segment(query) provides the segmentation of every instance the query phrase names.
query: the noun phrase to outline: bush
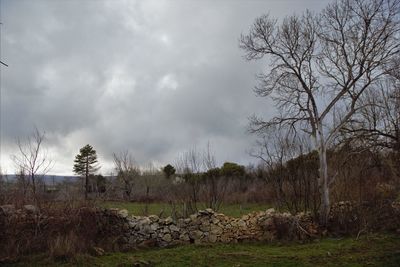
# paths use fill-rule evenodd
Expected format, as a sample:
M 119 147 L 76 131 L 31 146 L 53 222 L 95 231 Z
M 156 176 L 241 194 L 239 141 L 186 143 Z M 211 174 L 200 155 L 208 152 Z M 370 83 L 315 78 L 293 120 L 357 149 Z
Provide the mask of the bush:
M 100 210 L 82 203 L 57 203 L 57 205 L 52 205 L 41 208 L 40 212 L 29 212 L 26 210 L 20 209 L 8 214 L 0 213 L 0 261 L 16 260 L 21 256 L 36 253 L 40 253 L 49 252 L 50 257 L 56 260 L 67 260 L 73 258 L 76 254 L 83 253 L 88 253 L 95 246 L 103 247 L 111 250 L 118 249 L 118 246 L 113 246 L 113 242 L 119 243 L 115 238 L 122 234 L 123 228 L 118 226 L 113 220 L 104 217 L 104 212 Z

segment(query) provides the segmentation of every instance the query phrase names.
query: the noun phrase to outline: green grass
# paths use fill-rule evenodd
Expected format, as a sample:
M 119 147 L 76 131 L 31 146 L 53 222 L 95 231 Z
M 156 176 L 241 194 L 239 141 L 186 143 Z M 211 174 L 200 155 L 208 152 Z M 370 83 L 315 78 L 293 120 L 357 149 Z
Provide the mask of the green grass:
M 127 209 L 129 214 L 136 215 L 148 215 L 152 214 L 159 215 L 162 213 L 163 216 L 169 216 L 172 209 L 170 205 L 166 203 L 151 203 L 147 204 L 147 213 L 146 210 L 146 203 L 130 202 L 105 202 L 98 205 L 108 208 L 112 208 Z M 222 205 L 218 212 L 224 213 L 225 215 L 233 217 L 240 217 L 251 212 L 255 211 L 266 210 L 272 206 L 267 204 L 247 203 L 249 204 L 230 204 Z M 198 207 L 200 209 L 204 209 L 207 207 L 203 204 L 199 204 Z
M 31 257 L 15 266 L 24 266 L 29 263 L 29 266 L 143 266 L 249 266 L 348 266 L 400 266 L 400 236 L 376 235 L 368 238 L 362 237 L 359 241 L 351 238 L 339 239 L 326 239 L 305 244 L 292 243 L 286 244 L 243 243 L 237 244 L 219 244 L 203 246 L 195 245 L 188 245 L 171 248 L 142 250 L 126 253 L 111 253 L 101 257 L 80 256 L 73 263 L 54 263 L 42 256 Z M 151 265 L 133 265 L 143 262 Z

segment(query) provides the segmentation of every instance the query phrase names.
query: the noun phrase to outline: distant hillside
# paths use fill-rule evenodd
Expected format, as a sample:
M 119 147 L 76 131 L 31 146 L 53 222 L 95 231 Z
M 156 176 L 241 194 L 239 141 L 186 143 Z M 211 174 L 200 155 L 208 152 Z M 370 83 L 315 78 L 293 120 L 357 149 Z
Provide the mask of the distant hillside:
M 37 176 L 38 180 L 43 180 L 46 184 L 50 184 L 54 183 L 55 184 L 60 183 L 66 181 L 75 181 L 80 178 L 77 176 L 69 176 L 51 175 L 43 175 L 45 176 L 40 175 L 39 177 L 39 175 Z M 15 180 L 17 176 L 14 174 L 5 174 L 7 175 L 2 175 L 3 179 L 7 181 L 11 181 Z

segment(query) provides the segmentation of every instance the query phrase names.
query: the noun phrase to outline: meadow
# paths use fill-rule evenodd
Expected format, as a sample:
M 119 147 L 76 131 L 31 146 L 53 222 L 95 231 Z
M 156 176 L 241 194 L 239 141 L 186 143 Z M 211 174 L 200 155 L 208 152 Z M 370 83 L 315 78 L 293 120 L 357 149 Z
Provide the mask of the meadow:
M 102 257 L 79 256 L 68 262 L 54 262 L 45 255 L 38 255 L 26 258 L 17 264 L 4 266 L 100 266 L 104 267 L 109 266 L 172 266 L 176 267 L 183 266 L 250 266 L 254 267 L 261 266 L 387 266 L 400 266 L 400 236 L 381 234 L 377 235 L 363 236 L 357 240 L 353 238 L 326 238 L 303 244 L 297 243 L 275 243 L 271 244 L 261 243 L 249 243 L 202 245 L 190 245 L 167 248 L 155 248 L 122 253 L 108 253 Z

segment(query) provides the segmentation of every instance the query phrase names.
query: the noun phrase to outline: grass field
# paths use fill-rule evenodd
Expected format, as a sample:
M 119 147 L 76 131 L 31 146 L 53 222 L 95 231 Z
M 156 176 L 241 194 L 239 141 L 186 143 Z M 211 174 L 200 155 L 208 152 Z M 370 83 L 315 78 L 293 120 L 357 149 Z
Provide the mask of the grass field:
M 164 203 L 151 203 L 147 204 L 147 213 L 146 210 L 146 203 L 130 202 L 106 202 L 98 204 L 107 208 L 112 208 L 127 209 L 130 215 L 149 215 L 153 214 L 158 215 L 169 216 L 171 213 L 171 205 Z M 251 212 L 265 210 L 272 207 L 269 204 L 263 204 L 249 203 L 247 204 L 232 204 L 222 205 L 218 212 L 224 213 L 226 215 L 233 217 L 240 217 Z M 199 204 L 198 207 L 200 209 L 204 209 L 207 207 L 203 204 Z
M 70 263 L 54 262 L 43 256 L 39 255 L 25 260 L 17 264 L 8 266 L 120 266 L 172 266 L 176 267 L 183 266 L 292 266 L 305 266 L 400 266 L 400 237 L 388 235 L 375 235 L 368 238 L 362 237 L 359 241 L 352 238 L 338 239 L 325 239 L 305 244 L 292 243 L 288 244 L 273 244 L 251 243 L 229 244 L 230 245 L 218 244 L 205 246 L 189 245 L 170 248 L 141 250 L 127 253 L 110 253 L 101 257 L 80 256 Z

